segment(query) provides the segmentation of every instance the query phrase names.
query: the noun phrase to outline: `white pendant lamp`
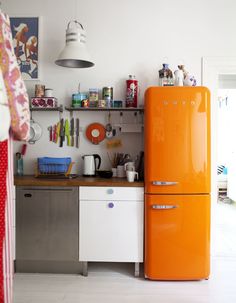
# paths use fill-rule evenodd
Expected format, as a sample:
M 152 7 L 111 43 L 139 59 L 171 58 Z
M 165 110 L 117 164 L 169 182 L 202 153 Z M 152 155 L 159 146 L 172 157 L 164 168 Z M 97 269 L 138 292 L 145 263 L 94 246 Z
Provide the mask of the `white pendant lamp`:
M 55 63 L 56 64 L 60 66 L 72 68 L 83 68 L 92 67 L 94 64 L 91 60 L 86 48 L 86 35 L 85 31 L 83 27 L 79 22 L 75 20 L 76 21 L 70 21 L 67 26 L 66 35 L 66 44 Z M 70 25 L 74 25 L 73 27 Z

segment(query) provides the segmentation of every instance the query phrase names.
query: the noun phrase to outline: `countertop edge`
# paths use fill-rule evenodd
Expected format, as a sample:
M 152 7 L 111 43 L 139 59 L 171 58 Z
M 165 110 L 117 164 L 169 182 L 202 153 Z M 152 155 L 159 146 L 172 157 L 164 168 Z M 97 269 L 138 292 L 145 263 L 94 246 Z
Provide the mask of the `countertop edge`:
M 102 186 L 125 187 L 144 187 L 144 182 L 140 181 L 130 182 L 128 182 L 126 178 L 111 178 L 107 179 L 96 177 L 80 177 L 69 179 L 54 179 L 36 178 L 32 175 L 26 175 L 24 176 L 14 176 L 14 185 L 17 186 L 61 186 L 65 187 L 82 186 Z

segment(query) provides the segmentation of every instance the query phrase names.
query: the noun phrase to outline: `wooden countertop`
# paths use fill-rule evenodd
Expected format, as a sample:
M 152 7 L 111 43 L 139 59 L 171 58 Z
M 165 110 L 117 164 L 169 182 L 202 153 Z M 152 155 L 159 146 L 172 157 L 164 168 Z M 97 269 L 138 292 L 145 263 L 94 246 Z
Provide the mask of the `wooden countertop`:
M 75 178 L 70 179 L 36 178 L 32 175 L 26 175 L 24 176 L 15 176 L 14 178 L 14 182 L 15 186 L 63 186 L 67 187 L 72 186 L 99 186 L 132 187 L 142 187 L 144 186 L 144 182 L 140 181 L 130 182 L 128 182 L 126 178 L 111 178 L 89 177 L 84 177 L 80 176 Z

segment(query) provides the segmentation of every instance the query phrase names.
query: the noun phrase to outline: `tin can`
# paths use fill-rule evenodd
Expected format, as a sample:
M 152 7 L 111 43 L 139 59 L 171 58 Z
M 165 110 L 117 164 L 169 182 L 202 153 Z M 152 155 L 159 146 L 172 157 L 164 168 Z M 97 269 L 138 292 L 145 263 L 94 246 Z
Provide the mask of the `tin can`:
M 137 108 L 138 98 L 138 82 L 135 77 L 136 76 L 130 75 L 129 74 L 129 78 L 130 79 L 126 80 L 127 89 L 126 90 L 126 107 L 130 107 Z
M 75 93 L 77 94 L 72 94 L 72 106 L 75 107 L 80 107 L 84 106 L 82 104 L 83 100 L 87 100 L 87 95 L 83 93 Z
M 98 105 L 99 94 L 99 90 L 96 88 L 92 88 L 90 89 L 89 90 L 89 103 L 90 107 L 97 107 Z
M 113 100 L 113 87 L 103 87 L 102 94 L 102 98 L 105 99 Z
M 106 107 L 108 107 L 108 108 L 113 106 L 113 87 L 103 87 L 102 93 L 103 101 L 104 99 L 106 103 Z
M 116 108 L 121 108 L 123 105 L 123 101 L 119 100 L 114 100 L 113 102 L 113 106 Z
M 72 107 L 81 107 L 82 103 L 81 105 L 81 100 L 79 94 L 72 94 Z
M 45 89 L 45 85 L 37 84 L 35 86 L 35 97 L 40 97 L 38 98 L 44 97 Z
M 53 89 L 49 88 L 45 88 L 44 95 L 44 96 L 49 98 L 53 97 Z

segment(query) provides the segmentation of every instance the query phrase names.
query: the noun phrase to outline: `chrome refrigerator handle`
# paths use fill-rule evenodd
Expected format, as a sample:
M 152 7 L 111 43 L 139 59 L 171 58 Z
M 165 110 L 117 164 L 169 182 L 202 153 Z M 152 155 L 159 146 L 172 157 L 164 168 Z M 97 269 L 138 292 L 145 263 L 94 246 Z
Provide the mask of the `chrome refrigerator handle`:
M 170 181 L 152 181 L 152 184 L 156 186 L 163 186 L 176 185 L 179 183 L 175 181 L 172 182 Z
M 155 204 L 151 206 L 153 210 L 154 209 L 161 210 L 165 210 L 174 209 L 178 207 L 177 205 L 157 205 Z

